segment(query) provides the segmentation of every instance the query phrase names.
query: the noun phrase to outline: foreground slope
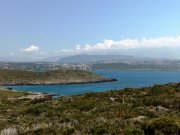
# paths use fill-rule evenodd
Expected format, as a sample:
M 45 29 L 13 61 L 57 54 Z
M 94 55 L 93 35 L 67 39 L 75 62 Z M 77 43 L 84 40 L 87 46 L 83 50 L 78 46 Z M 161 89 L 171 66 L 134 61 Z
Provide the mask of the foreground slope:
M 81 83 L 86 83 L 97 82 L 112 81 L 116 81 L 113 79 L 109 78 L 105 78 L 101 76 L 99 76 L 87 71 L 77 70 L 60 70 L 44 72 L 23 71 L 20 70 L 0 70 L 0 85 L 22 85 L 41 84 L 62 84 Z
M 58 99 L 52 99 L 48 97 L 36 98 L 23 98 L 26 97 L 30 97 L 28 93 L 15 92 L 4 90 L 0 90 L 0 133 L 4 134 L 8 132 L 15 133 L 22 135 L 35 135 L 33 134 L 50 135 L 72 135 L 70 134 L 79 135 L 91 134 L 95 135 L 110 134 L 119 135 L 123 134 L 132 135 L 154 135 L 169 135 L 171 134 L 176 135 L 180 134 L 180 83 L 175 84 L 160 85 L 155 85 L 151 87 L 135 89 L 126 89 L 118 91 L 113 91 L 98 93 L 89 93 L 77 96 L 66 97 L 62 97 Z

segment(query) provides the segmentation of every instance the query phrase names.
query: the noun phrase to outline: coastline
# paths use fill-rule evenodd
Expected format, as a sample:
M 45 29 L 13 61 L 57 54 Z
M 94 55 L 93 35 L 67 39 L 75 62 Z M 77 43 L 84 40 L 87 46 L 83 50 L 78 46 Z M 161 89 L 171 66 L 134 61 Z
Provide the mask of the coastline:
M 76 84 L 81 84 L 96 83 L 111 82 L 119 81 L 117 79 L 113 78 L 104 78 L 102 79 L 94 80 L 80 81 L 82 80 L 78 81 L 76 81 L 72 82 L 74 81 L 64 82 L 54 82 L 56 83 L 51 82 L 39 83 L 14 83 L 8 84 L 10 83 L 5 84 L 4 82 L 4 84 L 0 84 L 0 86 L 14 86 L 19 85 L 17 86 L 26 85 L 69 85 L 73 84 L 71 85 Z

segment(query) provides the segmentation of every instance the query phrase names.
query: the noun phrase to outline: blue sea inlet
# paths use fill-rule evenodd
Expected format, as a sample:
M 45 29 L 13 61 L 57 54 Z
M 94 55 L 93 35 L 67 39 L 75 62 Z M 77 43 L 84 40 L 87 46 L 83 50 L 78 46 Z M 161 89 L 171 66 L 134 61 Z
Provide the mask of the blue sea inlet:
M 133 70 L 127 71 L 109 70 L 100 70 L 96 71 L 93 71 L 97 74 L 107 77 L 118 79 L 118 81 L 114 82 L 93 83 L 87 84 L 80 84 L 60 85 L 34 85 L 14 86 L 8 86 L 20 91 L 37 92 L 45 92 L 55 94 L 59 94 L 63 96 L 76 95 L 91 92 L 101 92 L 111 90 L 119 90 L 125 88 L 137 88 L 142 87 L 151 86 L 154 84 L 163 84 L 173 82 L 180 82 L 180 71 L 139 71 Z

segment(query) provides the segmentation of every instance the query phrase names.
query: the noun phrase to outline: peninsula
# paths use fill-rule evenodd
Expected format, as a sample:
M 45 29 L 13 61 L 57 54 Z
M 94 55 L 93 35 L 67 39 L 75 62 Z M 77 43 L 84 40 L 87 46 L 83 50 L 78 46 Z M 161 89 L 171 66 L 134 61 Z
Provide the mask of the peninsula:
M 62 84 L 75 84 L 92 83 L 107 82 L 112 81 L 116 81 L 116 79 L 102 77 L 102 76 L 94 74 L 90 72 L 82 70 L 59 70 L 43 72 L 28 71 L 16 70 L 9 70 L 1 69 L 0 72 L 0 84 L 1 86 L 10 85 L 38 85 L 43 84 L 43 85 Z

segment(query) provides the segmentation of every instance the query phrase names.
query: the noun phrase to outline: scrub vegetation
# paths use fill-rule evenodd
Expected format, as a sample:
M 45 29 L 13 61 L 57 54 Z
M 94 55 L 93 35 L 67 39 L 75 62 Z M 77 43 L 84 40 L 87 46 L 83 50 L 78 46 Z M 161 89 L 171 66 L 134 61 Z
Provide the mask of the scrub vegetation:
M 26 71 L 18 70 L 5 70 L 1 69 L 0 72 L 0 85 L 24 85 L 43 84 L 61 84 L 86 83 L 97 82 L 112 81 L 116 81 L 113 79 L 109 78 L 105 78 L 101 76 L 93 74 L 93 73 L 87 71 L 79 70 L 59 70 L 43 72 Z
M 110 135 L 149 135 L 180 135 L 180 83 L 170 83 L 172 84 L 159 85 L 155 85 L 151 87 L 141 88 L 128 88 L 121 90 L 111 91 L 99 93 L 89 93 L 75 96 L 61 97 L 56 99 L 52 98 L 21 98 L 32 94 L 11 91 L 7 90 L 0 90 L 0 134 L 3 135 L 10 133 L 17 135 L 87 135 Z

